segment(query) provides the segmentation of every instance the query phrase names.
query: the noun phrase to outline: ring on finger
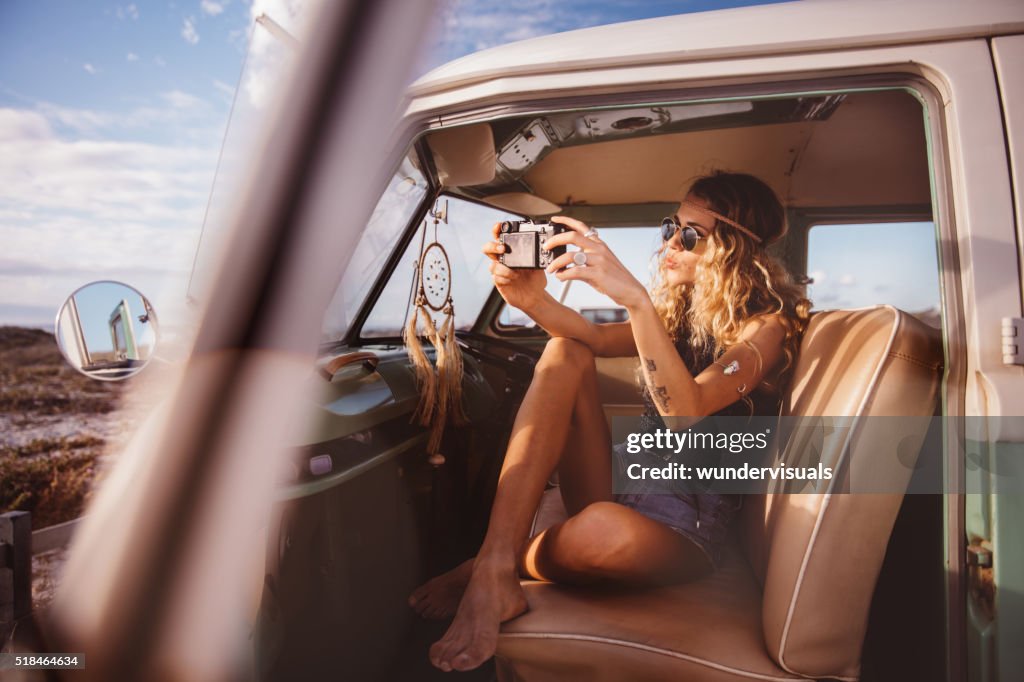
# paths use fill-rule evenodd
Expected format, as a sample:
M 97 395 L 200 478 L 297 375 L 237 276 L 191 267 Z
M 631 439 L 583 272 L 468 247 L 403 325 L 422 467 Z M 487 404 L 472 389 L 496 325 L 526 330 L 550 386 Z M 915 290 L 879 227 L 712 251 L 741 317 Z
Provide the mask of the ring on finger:
M 577 266 L 586 266 L 587 262 L 587 254 L 583 251 L 576 251 L 573 255 L 573 263 Z
M 598 238 L 598 230 L 594 228 L 590 228 L 583 236 L 586 238 Z

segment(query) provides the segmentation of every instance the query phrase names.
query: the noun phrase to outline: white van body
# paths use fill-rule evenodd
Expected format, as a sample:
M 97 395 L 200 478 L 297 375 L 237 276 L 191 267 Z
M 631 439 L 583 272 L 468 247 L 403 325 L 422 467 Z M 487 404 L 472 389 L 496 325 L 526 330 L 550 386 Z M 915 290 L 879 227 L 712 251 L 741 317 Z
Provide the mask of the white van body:
M 918 92 L 926 110 L 935 224 L 939 234 L 944 335 L 947 351 L 945 416 L 991 417 L 989 433 L 976 435 L 980 441 L 1000 442 L 1018 455 L 1024 436 L 1018 421 L 997 418 L 1024 414 L 1024 378 L 1020 349 L 1012 362 L 1004 362 L 1003 319 L 1021 318 L 1024 206 L 1024 4 L 1010 0 L 971 2 L 919 0 L 809 0 L 643 20 L 545 36 L 476 53 L 437 68 L 411 85 L 407 118 L 437 129 L 493 118 L 542 103 L 547 109 L 570 108 L 586 101 L 626 102 L 656 92 L 667 98 L 723 98 L 869 84 L 894 77 Z M 950 679 L 1011 679 L 1024 665 L 1020 649 L 1010 643 L 1024 634 L 1024 613 L 1010 604 L 1011 595 L 1024 592 L 1024 557 L 1013 538 L 1024 517 L 1009 496 L 949 495 L 947 500 L 947 613 L 951 656 Z M 994 547 L 997 627 L 968 602 L 967 538 Z M 839 167 L 829 179 L 843 193 L 858 192 Z M 800 201 L 801 179 L 797 168 L 784 201 Z M 950 463 L 951 489 L 968 473 Z M 971 642 L 968 666 L 965 642 Z

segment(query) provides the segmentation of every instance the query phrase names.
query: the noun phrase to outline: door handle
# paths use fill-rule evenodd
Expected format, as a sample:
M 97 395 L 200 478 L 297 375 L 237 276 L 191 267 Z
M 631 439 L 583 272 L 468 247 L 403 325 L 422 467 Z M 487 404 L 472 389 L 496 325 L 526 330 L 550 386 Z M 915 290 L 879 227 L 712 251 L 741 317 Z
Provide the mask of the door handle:
M 379 358 L 375 353 L 367 351 L 360 351 L 343 354 L 335 357 L 319 365 L 317 370 L 322 377 L 328 381 L 331 381 L 336 373 L 344 367 L 356 363 L 362 363 L 368 371 L 375 371 L 379 363 Z

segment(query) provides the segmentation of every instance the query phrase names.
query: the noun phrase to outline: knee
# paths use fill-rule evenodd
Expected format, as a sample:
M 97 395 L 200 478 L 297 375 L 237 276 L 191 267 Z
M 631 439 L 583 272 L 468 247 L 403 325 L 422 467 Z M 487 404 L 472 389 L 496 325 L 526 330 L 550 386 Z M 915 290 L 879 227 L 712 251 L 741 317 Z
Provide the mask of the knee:
M 576 340 L 563 337 L 554 337 L 548 341 L 537 366 L 538 370 L 560 369 L 564 370 L 569 369 L 582 372 L 594 367 L 594 355 L 588 346 Z
M 580 512 L 566 521 L 564 525 L 564 533 L 572 539 L 568 544 L 567 556 L 575 565 L 576 570 L 597 574 L 621 564 L 624 558 L 632 556 L 638 550 L 636 539 L 623 518 L 624 508 L 615 502 L 601 501 L 591 503 Z

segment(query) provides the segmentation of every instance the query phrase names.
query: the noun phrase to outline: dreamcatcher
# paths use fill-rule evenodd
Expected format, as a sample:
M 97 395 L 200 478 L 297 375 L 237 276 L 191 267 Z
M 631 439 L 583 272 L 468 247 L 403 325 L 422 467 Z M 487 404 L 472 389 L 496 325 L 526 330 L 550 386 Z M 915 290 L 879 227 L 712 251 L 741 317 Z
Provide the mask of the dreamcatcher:
M 434 230 L 433 241 L 426 246 L 427 224 L 424 220 L 419 259 L 415 271 L 413 309 L 404 330 L 404 339 L 408 354 L 413 364 L 420 395 L 420 402 L 412 418 L 430 429 L 426 453 L 437 463 L 444 462 L 438 452 L 447 419 L 450 415 L 456 424 L 466 423 L 466 419 L 461 403 L 461 391 L 463 375 L 462 357 L 456 342 L 454 324 L 454 304 L 451 294 L 451 267 L 446 251 L 437 238 L 437 226 L 442 219 L 447 225 L 447 210 L 431 212 Z M 424 351 L 420 339 L 422 335 L 435 347 L 436 365 L 432 364 Z M 441 323 L 435 323 L 434 314 L 441 314 Z

